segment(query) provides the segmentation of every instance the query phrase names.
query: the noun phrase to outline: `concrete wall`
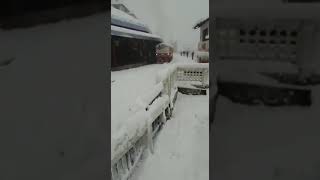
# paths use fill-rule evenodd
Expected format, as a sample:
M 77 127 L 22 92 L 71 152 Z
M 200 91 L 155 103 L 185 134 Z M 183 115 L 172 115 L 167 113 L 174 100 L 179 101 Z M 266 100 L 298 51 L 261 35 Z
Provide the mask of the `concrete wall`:
M 0 31 L 0 64 L 4 65 L 0 67 L 0 140 L 1 144 L 0 153 L 0 180 L 24 180 L 28 179 L 39 180 L 72 180 L 105 179 L 105 173 L 110 171 L 106 169 L 107 159 L 106 135 L 107 113 L 106 50 L 110 47 L 106 40 L 106 15 L 103 13 L 84 18 L 61 22 L 56 24 L 43 25 L 27 29 L 17 29 L 10 31 Z M 15 59 L 8 65 L 2 62 L 10 58 Z
M 292 4 L 285 3 L 281 0 L 245 0 L 241 1 L 231 0 L 215 0 L 214 5 L 214 9 L 211 14 L 212 18 L 232 18 L 252 21 L 263 22 L 263 20 L 269 21 L 287 19 L 298 20 L 303 23 L 299 25 L 299 30 L 301 31 L 298 42 L 297 47 L 297 62 L 301 68 L 305 71 L 315 71 L 315 69 L 320 68 L 320 61 L 319 63 L 320 55 L 318 52 L 320 51 L 320 44 L 319 40 L 320 34 L 320 3 L 290 3 Z M 305 24 L 312 24 L 312 30 L 308 30 L 304 29 Z

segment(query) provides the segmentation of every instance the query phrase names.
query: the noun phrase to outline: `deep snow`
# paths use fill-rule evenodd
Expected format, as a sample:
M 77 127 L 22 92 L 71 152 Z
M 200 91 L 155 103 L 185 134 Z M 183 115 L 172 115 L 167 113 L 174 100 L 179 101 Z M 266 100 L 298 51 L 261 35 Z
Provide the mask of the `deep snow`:
M 160 132 L 155 141 L 155 150 L 154 154 L 146 153 L 143 159 L 138 165 L 138 167 L 131 178 L 131 180 L 201 180 L 209 180 L 209 131 L 208 127 L 209 119 L 209 100 L 208 96 L 200 96 L 184 95 L 179 93 L 173 114 L 172 119 L 168 121 Z
M 129 118 L 131 116 L 141 108 L 137 106 L 138 97 L 147 94 L 151 90 L 153 90 L 157 83 L 156 79 L 158 74 L 156 74 L 162 70 L 167 68 L 173 64 L 178 63 L 195 63 L 189 58 L 183 57 L 175 53 L 173 59 L 171 63 L 163 64 L 153 64 L 130 69 L 118 71 L 111 72 L 111 107 L 112 133 L 110 134 L 114 134 Z
M 0 158 L 0 179 L 79 179 L 100 179 L 104 177 L 107 157 L 106 148 L 106 120 L 108 116 L 106 112 L 107 99 L 106 69 L 105 65 L 109 45 L 106 38 L 105 19 L 110 17 L 109 13 L 105 12 L 90 16 L 60 21 L 55 23 L 45 24 L 27 28 L 19 28 L 5 31 L 0 29 L 0 61 L 9 58 L 16 58 L 10 65 L 0 67 L 0 130 L 1 134 L 0 139 L 1 143 Z M 63 152 L 65 156 L 61 158 Z
M 244 82 L 257 84 L 262 85 L 266 85 L 276 87 L 286 87 L 298 89 L 305 89 L 305 87 L 298 86 L 285 84 L 280 83 L 276 80 L 259 73 L 281 73 L 279 72 L 288 73 L 298 73 L 298 67 L 295 65 L 289 62 L 266 61 L 250 60 L 220 60 L 215 62 L 218 80 L 219 79 L 223 81 L 234 82 Z
M 223 97 L 219 97 L 217 105 L 217 111 L 215 121 L 214 137 L 210 136 L 210 140 L 214 145 L 214 172 L 211 174 L 214 179 L 246 179 L 251 180 L 258 179 L 262 180 L 277 179 L 313 179 L 320 176 L 320 133 L 319 128 L 320 124 L 319 119 L 320 113 L 319 109 L 320 91 L 320 87 L 313 87 L 313 104 L 310 108 L 294 107 L 280 107 L 250 106 L 235 104 Z
M 143 22 L 142 21 L 137 19 L 126 13 L 113 7 L 112 5 L 111 7 L 111 17 L 115 19 L 116 19 L 130 23 L 145 27 L 147 27 L 147 25 Z
M 192 63 L 196 66 L 205 66 L 202 64 L 195 64 L 195 62 L 190 59 L 174 54 L 174 57 L 171 63 L 165 64 L 155 64 L 124 70 L 111 72 L 111 115 L 111 156 L 112 160 L 116 160 L 120 156 L 124 149 L 128 149 L 135 140 L 143 135 L 150 120 L 154 120 L 168 105 L 169 101 L 169 96 L 162 96 L 152 103 L 153 104 L 149 107 L 150 102 L 162 91 L 163 87 L 162 82 L 159 82 L 158 72 L 176 67 L 176 64 L 183 64 L 183 66 Z M 148 106 L 149 111 L 145 111 Z
M 262 180 L 273 179 L 313 179 L 320 177 L 320 145 L 319 141 L 320 135 L 319 126 L 320 106 L 319 102 L 320 98 L 320 90 L 319 86 L 312 87 L 308 86 L 312 89 L 312 99 L 313 103 L 311 107 L 281 107 L 251 106 L 236 104 L 221 96 L 218 99 L 214 126 L 214 130 L 210 137 L 210 141 L 214 144 L 214 172 L 211 174 L 214 179 L 246 179 L 250 180 L 258 179 Z M 252 76 L 258 72 L 284 72 L 295 73 L 298 69 L 295 65 L 283 62 L 253 61 L 247 61 L 239 60 L 237 61 L 221 61 L 217 62 L 217 68 L 220 74 L 220 78 L 227 80 L 238 81 L 247 81 L 257 83 L 262 83 L 275 84 L 275 82 L 260 76 Z

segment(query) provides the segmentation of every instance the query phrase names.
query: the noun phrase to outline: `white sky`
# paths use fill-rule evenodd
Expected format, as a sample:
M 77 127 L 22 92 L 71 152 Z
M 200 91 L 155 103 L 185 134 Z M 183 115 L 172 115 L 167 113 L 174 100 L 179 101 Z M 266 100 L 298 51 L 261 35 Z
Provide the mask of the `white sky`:
M 165 41 L 176 40 L 178 41 L 178 48 L 196 48 L 200 38 L 200 34 L 199 30 L 194 30 L 193 26 L 199 19 L 209 17 L 209 0 L 123 0 L 126 6 L 140 19 L 144 22 L 148 24 L 153 33 L 160 35 Z

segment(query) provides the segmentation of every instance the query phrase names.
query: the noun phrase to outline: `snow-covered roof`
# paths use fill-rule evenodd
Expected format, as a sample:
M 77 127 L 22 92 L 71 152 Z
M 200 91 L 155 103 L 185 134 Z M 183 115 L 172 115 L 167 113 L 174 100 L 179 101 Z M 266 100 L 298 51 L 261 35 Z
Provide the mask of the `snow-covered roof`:
M 136 18 L 135 14 L 129 10 L 125 4 L 123 2 L 119 3 L 115 2 L 116 3 L 111 3 L 111 6 L 128 14 Z
M 193 28 L 196 29 L 199 27 L 200 27 L 208 21 L 209 21 L 209 17 L 205 18 L 203 18 L 198 21 L 194 26 Z
M 151 32 L 148 26 L 140 20 L 126 13 L 111 6 L 111 25 L 115 25 L 117 26 L 124 27 L 136 30 L 150 33 Z
M 151 40 L 155 40 L 161 42 L 162 42 L 162 38 L 161 40 L 160 36 L 154 34 L 142 32 L 134 30 L 128 29 L 121 27 L 111 25 L 111 35 L 124 37 L 133 38 L 142 39 Z
M 162 45 L 167 46 L 172 48 L 174 47 L 170 44 L 163 42 L 159 44 L 156 46 L 161 46 Z
M 209 58 L 209 52 L 205 51 L 196 51 L 196 56 L 203 58 Z

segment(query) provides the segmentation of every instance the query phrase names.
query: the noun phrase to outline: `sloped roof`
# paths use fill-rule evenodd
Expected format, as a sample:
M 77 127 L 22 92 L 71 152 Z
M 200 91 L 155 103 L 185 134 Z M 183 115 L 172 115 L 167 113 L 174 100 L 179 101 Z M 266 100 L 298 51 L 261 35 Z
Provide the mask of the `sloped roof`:
M 173 48 L 173 46 L 172 45 L 168 43 L 163 42 L 159 44 L 158 43 L 158 47 L 159 45 L 163 45 Z
M 154 34 L 138 31 L 121 27 L 116 26 L 112 25 L 111 26 L 111 35 L 114 36 L 119 36 L 129 38 L 141 39 L 162 42 L 162 40 L 160 36 Z
M 135 18 L 128 14 L 124 12 L 113 7 L 111 7 L 111 25 L 115 25 L 121 27 L 123 27 L 140 31 L 148 33 L 152 33 L 151 32 L 148 26 L 140 20 L 136 18 Z
M 193 28 L 196 29 L 200 27 L 208 21 L 209 21 L 209 17 L 205 19 L 201 19 L 198 23 L 197 21 L 196 26 L 195 24 Z

